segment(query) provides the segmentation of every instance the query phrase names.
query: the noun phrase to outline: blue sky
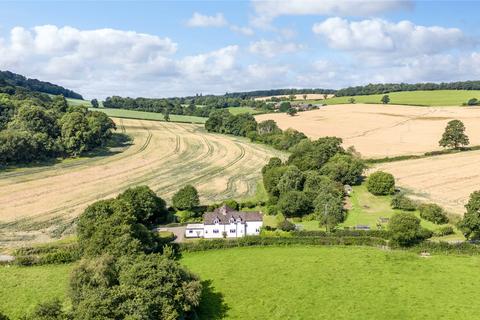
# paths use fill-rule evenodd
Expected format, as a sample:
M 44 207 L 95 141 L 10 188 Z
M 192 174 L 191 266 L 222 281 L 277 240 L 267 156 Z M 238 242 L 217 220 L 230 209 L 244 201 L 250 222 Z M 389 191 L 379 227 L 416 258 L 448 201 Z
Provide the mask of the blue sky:
M 476 27 L 480 3 L 475 1 L 410 1 L 396 0 L 382 1 L 360 0 L 278 0 L 265 1 L 253 0 L 249 1 L 84 1 L 80 2 L 68 1 L 1 2 L 0 19 L 0 68 L 61 84 L 78 91 L 86 96 L 103 98 L 110 95 L 159 97 L 208 93 L 220 94 L 233 91 L 295 87 L 315 87 L 332 88 L 380 82 L 410 82 L 471 80 L 480 78 L 480 30 Z

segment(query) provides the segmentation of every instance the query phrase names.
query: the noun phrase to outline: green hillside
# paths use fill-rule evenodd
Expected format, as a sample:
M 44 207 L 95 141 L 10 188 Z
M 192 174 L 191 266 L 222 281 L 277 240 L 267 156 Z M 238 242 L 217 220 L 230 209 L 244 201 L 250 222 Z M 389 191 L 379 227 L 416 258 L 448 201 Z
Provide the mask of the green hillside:
M 468 101 L 469 99 L 474 98 L 480 99 L 480 90 L 436 90 L 434 91 L 414 91 L 396 92 L 388 93 L 392 104 L 418 105 L 425 106 L 459 106 Z M 381 103 L 382 94 L 378 94 L 374 95 L 354 96 L 356 103 Z M 349 99 L 352 97 L 335 97 L 327 100 L 311 101 L 317 103 L 325 103 L 330 105 L 337 104 L 342 104 L 349 103 Z

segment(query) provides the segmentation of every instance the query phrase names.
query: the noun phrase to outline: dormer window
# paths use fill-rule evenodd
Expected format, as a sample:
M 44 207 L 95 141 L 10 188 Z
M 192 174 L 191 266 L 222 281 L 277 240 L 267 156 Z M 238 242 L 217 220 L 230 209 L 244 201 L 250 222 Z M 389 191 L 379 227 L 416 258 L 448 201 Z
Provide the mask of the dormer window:
M 231 218 L 230 219 L 230 223 L 235 223 L 235 219 L 233 217 Z
M 238 217 L 236 220 L 237 223 L 241 223 L 242 221 L 241 217 Z
M 219 219 L 217 218 L 216 218 L 213 220 L 214 224 L 218 224 L 219 223 Z

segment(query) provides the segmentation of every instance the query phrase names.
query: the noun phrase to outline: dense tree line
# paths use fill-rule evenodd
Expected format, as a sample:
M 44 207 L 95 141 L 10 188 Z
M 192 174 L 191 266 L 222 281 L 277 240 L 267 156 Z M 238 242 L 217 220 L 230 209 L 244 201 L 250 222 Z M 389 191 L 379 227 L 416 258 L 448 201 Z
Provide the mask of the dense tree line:
M 370 95 L 375 94 L 383 94 L 393 92 L 412 91 L 429 90 L 427 91 L 436 90 L 480 90 L 480 81 L 464 81 L 462 82 L 438 83 L 420 83 L 412 84 L 402 83 L 370 84 L 363 86 L 358 86 L 341 89 L 335 92 L 335 95 L 339 97 L 342 96 Z
M 197 95 L 199 96 L 175 98 L 161 98 L 157 99 L 151 98 L 137 98 L 121 97 L 117 96 L 107 97 L 103 103 L 104 107 L 153 112 L 166 114 L 185 115 L 204 117 L 208 117 L 211 112 L 217 109 L 223 109 L 231 107 L 250 107 L 258 109 L 266 109 L 268 105 L 264 102 L 247 99 L 208 95 L 207 96 Z
M 45 93 L 55 95 L 62 95 L 68 98 L 83 99 L 82 95 L 79 94 L 73 91 L 57 85 L 48 82 L 40 81 L 36 79 L 30 79 L 18 74 L 13 73 L 9 71 L 0 71 L 0 86 L 5 86 L 22 87 L 28 90 L 33 91 Z
M 233 98 L 239 98 L 243 99 L 259 97 L 264 97 L 280 95 L 287 95 L 310 94 L 335 94 L 336 90 L 330 89 L 323 89 L 319 88 L 309 89 L 295 89 L 292 88 L 288 89 L 280 89 L 260 90 L 245 92 L 240 92 L 226 93 L 224 97 Z
M 0 165 L 24 163 L 56 157 L 66 157 L 77 156 L 84 152 L 106 144 L 116 126 L 103 112 L 89 111 L 83 107 L 68 107 L 67 102 L 63 96 L 56 96 L 52 98 L 47 95 L 16 87 L 7 86 L 0 89 L 0 111 Z

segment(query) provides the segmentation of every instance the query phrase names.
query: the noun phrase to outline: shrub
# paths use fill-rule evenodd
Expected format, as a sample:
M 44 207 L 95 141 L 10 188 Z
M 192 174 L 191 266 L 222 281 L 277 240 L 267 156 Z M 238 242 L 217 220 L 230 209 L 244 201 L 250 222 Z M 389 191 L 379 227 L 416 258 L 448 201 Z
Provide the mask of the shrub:
M 181 211 L 177 211 L 175 215 L 179 220 L 180 223 L 183 223 L 195 221 L 196 215 L 196 213 L 192 211 L 187 210 L 183 210 Z
M 5 315 L 4 314 L 0 312 L 0 320 L 10 320 L 10 318 Z
M 265 207 L 264 212 L 265 214 L 270 215 L 276 215 L 278 212 L 278 207 L 275 205 L 269 205 Z
M 401 213 L 395 213 L 390 219 L 388 224 L 388 228 L 391 233 L 392 244 L 406 247 L 411 246 L 418 243 L 431 236 L 431 232 L 426 231 L 420 227 L 420 219 L 415 216 L 411 213 L 399 212 Z
M 467 105 L 470 106 L 475 106 L 479 104 L 479 100 L 475 98 L 472 98 L 468 100 Z
M 37 305 L 31 314 L 22 319 L 29 320 L 59 320 L 68 319 L 66 314 L 62 309 L 62 305 L 59 299 L 54 300 L 45 302 Z
M 230 200 L 225 200 L 223 203 L 223 204 L 232 209 L 237 210 L 239 209 L 239 205 L 238 202 L 232 199 L 228 199 Z
M 419 209 L 421 218 L 434 223 L 437 224 L 443 224 L 448 223 L 449 220 L 444 211 L 441 207 L 436 204 L 432 203 L 428 203 L 430 204 L 423 204 L 419 206 Z
M 279 223 L 278 224 L 278 228 L 282 230 L 283 231 L 292 231 L 296 229 L 295 224 L 286 219 Z
M 446 225 L 448 226 L 443 226 L 438 229 L 435 232 L 434 230 L 434 235 L 438 237 L 454 234 L 454 230 L 452 226 Z
M 463 218 L 459 223 L 458 226 L 462 231 L 467 238 L 479 239 L 480 235 L 480 191 L 476 191 L 472 193 L 471 192 L 469 200 L 466 206 L 465 205 L 466 211 Z
M 394 209 L 398 209 L 406 211 L 414 211 L 416 208 L 416 203 L 412 200 L 407 197 L 404 194 L 400 193 L 393 197 L 391 203 L 391 207 Z
M 395 193 L 395 180 L 392 174 L 380 171 L 378 171 L 373 173 L 368 177 L 366 187 L 367 185 L 367 190 L 371 193 L 375 195 L 387 195 Z

